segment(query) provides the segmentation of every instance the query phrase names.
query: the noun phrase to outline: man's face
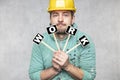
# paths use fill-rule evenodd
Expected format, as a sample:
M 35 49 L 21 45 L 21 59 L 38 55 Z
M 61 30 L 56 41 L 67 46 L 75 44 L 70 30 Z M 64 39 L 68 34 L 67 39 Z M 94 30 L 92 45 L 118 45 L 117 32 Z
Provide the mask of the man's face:
M 73 24 L 74 20 L 74 16 L 72 16 L 71 11 L 53 11 L 51 12 L 50 21 L 52 25 L 56 25 L 58 32 L 59 33 L 63 34 L 63 32 L 64 34 L 68 26 L 71 26 L 69 25 Z

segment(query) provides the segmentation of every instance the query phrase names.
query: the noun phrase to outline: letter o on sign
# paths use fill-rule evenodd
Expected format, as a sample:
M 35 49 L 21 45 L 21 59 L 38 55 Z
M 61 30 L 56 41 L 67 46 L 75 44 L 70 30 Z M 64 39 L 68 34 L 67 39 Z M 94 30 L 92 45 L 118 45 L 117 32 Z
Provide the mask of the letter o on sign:
M 56 26 L 54 25 L 55 26 L 47 27 L 48 34 L 50 34 L 56 32 L 57 30 Z

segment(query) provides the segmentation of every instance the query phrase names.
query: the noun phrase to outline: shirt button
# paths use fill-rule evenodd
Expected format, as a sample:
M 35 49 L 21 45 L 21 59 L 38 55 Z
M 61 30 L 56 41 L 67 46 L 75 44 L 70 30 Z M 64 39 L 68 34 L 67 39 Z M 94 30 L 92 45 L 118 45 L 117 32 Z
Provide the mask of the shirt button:
M 67 51 L 69 50 L 68 48 Z
M 76 56 L 76 54 L 73 55 Z

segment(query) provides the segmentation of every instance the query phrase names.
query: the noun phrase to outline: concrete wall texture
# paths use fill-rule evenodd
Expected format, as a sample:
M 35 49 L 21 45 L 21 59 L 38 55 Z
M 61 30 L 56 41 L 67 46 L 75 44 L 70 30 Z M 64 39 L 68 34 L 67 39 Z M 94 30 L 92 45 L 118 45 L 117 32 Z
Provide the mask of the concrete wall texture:
M 43 33 L 46 29 L 47 26 L 48 28 L 49 20 L 49 15 L 47 12 L 48 2 L 50 1 L 46 0 L 0 0 L 0 80 L 30 80 L 28 75 L 28 71 L 30 60 L 32 45 L 32 40 L 35 35 L 39 32 L 39 33 Z M 96 46 L 96 56 L 97 60 L 96 63 L 97 71 L 97 75 L 95 80 L 120 80 L 120 28 L 120 0 L 75 0 L 76 8 L 77 6 L 76 20 L 75 20 L 79 27 L 78 27 L 81 31 L 85 32 L 91 36 Z

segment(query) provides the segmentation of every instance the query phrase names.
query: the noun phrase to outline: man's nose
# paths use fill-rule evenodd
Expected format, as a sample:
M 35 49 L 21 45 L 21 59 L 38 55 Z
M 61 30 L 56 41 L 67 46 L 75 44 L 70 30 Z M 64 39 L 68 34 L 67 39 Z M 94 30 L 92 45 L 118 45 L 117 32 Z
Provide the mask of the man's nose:
M 64 21 L 63 20 L 63 16 L 61 15 L 59 15 L 58 20 L 60 22 Z

